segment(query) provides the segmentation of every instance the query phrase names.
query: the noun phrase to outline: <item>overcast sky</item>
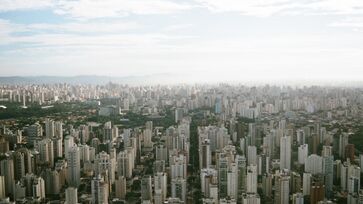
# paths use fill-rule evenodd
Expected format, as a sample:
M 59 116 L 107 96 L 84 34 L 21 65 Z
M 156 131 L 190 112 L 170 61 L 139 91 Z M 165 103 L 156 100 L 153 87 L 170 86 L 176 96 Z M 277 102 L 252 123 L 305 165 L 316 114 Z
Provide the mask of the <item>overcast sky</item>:
M 0 0 L 0 75 L 4 76 L 19 75 L 23 76 L 46 75 L 60 75 L 64 76 L 85 75 L 125 76 L 136 75 L 171 74 L 190 75 L 207 78 L 211 80 L 276 79 L 326 79 L 363 80 L 363 0 L 357 0 Z

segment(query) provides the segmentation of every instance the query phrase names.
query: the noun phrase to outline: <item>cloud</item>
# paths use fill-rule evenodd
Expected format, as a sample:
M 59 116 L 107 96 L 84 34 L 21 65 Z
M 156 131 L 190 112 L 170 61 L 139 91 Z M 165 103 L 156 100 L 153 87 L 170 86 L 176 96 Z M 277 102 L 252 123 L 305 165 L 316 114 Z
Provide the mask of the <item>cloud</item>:
M 72 17 L 90 19 L 95 18 L 114 17 L 118 17 L 133 14 L 145 15 L 150 14 L 168 14 L 192 8 L 190 4 L 181 3 L 177 3 L 177 1 L 165 0 L 79 0 L 75 1 L 67 0 L 59 0 L 57 4 L 57 8 L 54 12 L 61 15 L 68 15 Z
M 118 33 L 127 31 L 136 30 L 141 28 L 144 26 L 134 22 L 123 21 L 115 20 L 105 22 L 101 21 L 102 22 L 94 22 L 86 21 L 70 23 L 56 24 L 32 24 L 25 26 L 30 31 L 43 32 L 48 33 L 46 32 L 67 33 L 81 33 L 86 34 L 109 33 Z
M 0 0 L 0 12 L 20 10 L 29 10 L 49 8 L 53 10 L 55 14 L 81 19 L 107 18 L 110 17 L 121 17 L 133 14 L 139 15 L 162 14 L 172 14 L 196 8 L 205 8 L 212 12 L 218 13 L 227 12 L 236 12 L 244 15 L 264 17 L 275 15 L 340 15 L 363 14 L 363 0 L 191 0 L 187 1 L 169 0 Z
M 140 29 L 144 29 L 143 25 L 130 21 L 111 20 L 106 22 L 100 21 L 84 21 L 71 23 L 53 24 L 49 24 L 45 23 L 41 24 L 16 24 L 6 20 L 0 19 L 0 45 L 5 45 L 20 44 L 22 50 L 28 49 L 32 49 L 35 47 L 64 47 L 64 46 L 77 48 L 78 47 L 106 46 L 117 47 L 124 49 L 166 46 L 170 44 L 192 38 L 194 36 L 171 35 L 160 32 L 140 32 Z
M 236 12 L 245 15 L 264 17 L 268 16 L 277 15 L 322 15 L 331 14 L 335 15 L 352 14 L 363 14 L 363 1 L 359 0 L 289 0 L 219 0 L 194 0 L 202 6 L 213 12 Z
M 53 6 L 54 4 L 54 0 L 0 0 L 0 12 L 14 11 L 19 10 L 32 10 L 41 9 Z
M 363 28 L 363 17 L 348 17 L 344 19 L 330 24 L 330 26 L 335 27 L 347 27 L 360 29 Z

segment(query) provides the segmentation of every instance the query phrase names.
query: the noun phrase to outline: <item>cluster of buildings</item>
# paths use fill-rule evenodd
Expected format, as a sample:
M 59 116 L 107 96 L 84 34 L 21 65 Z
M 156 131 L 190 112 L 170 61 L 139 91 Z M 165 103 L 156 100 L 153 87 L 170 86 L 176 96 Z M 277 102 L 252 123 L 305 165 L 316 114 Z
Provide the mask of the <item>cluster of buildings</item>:
M 168 127 L 155 126 L 151 120 L 139 127 L 126 128 L 111 122 L 100 124 L 81 121 L 57 121 L 50 116 L 16 130 L 6 125 L 1 128 L 0 137 L 0 203 L 138 203 L 194 203 L 217 204 L 237 203 L 248 204 L 270 203 L 283 204 L 289 203 L 298 204 L 308 203 L 319 204 L 345 202 L 351 204 L 363 203 L 363 192 L 360 179 L 363 171 L 363 154 L 351 141 L 356 127 L 362 118 L 363 91 L 357 88 L 309 87 L 298 88 L 269 86 L 252 87 L 225 85 L 198 85 L 131 87 L 114 84 L 109 84 L 102 86 L 57 84 L 53 85 L 1 86 L 0 97 L 3 101 L 27 104 L 45 104 L 75 102 L 89 103 L 103 99 L 116 99 L 114 104 L 100 107 L 97 114 L 104 116 L 117 116 L 124 112 L 155 116 L 168 109 L 172 110 L 175 125 Z M 192 155 L 191 146 L 197 147 L 198 155 Z M 191 134 L 191 126 L 197 121 L 199 126 L 193 125 L 195 134 Z

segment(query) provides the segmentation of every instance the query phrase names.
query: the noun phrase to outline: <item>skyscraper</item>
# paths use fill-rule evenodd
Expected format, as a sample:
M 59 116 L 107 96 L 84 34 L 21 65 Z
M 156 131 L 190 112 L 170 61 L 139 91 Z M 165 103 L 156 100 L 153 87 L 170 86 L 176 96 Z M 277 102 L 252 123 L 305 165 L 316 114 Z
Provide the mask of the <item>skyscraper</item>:
M 65 197 L 66 195 L 65 204 L 77 204 L 78 202 L 77 188 L 72 187 L 68 187 L 65 191 Z
M 187 190 L 186 185 L 186 180 L 182 178 L 174 178 L 176 179 L 172 179 L 171 184 L 171 196 L 174 198 L 178 198 L 182 201 L 184 202 L 188 201 L 186 199 Z
M 209 139 L 205 139 L 202 143 L 201 145 L 200 154 L 200 169 L 207 168 L 209 168 L 209 166 L 211 163 L 211 158 L 210 143 Z
M 3 199 L 5 199 L 6 195 L 5 191 L 6 187 L 5 182 L 5 178 L 4 176 L 0 176 L 0 200 Z
M 280 138 L 280 170 L 286 169 L 290 170 L 291 168 L 291 136 L 284 136 Z
M 257 193 L 257 165 L 249 165 L 247 168 L 247 193 Z
M 325 189 L 325 195 L 327 198 L 331 198 L 333 195 L 333 183 L 334 163 L 334 159 L 332 155 L 328 156 L 324 156 L 323 159 L 323 170 Z
M 44 123 L 45 123 L 45 129 L 46 137 L 51 139 L 52 138 L 55 136 L 55 125 L 54 121 L 48 118 L 47 118 Z
M 161 172 L 157 172 L 154 176 L 154 187 L 155 193 L 158 189 L 160 190 L 161 198 L 163 201 L 166 200 L 167 194 L 167 177 L 166 173 Z
M 218 166 L 218 175 L 219 183 L 218 181 L 219 192 L 220 198 L 224 198 L 227 197 L 227 191 L 228 179 L 227 175 L 228 171 L 228 166 L 227 159 L 225 156 L 225 154 L 220 154 L 220 156 Z
M 109 191 L 108 190 L 108 183 L 104 181 L 102 177 L 99 175 L 95 177 L 94 177 L 91 182 L 92 201 L 90 202 L 93 204 L 108 204 Z
M 289 203 L 290 185 L 290 178 L 287 174 L 286 172 L 280 172 L 280 174 L 274 179 L 276 179 L 275 184 L 275 204 L 284 204 Z
M 53 167 L 54 165 L 54 151 L 53 142 L 51 139 L 47 138 L 45 138 L 37 143 L 36 146 L 40 154 L 40 160 L 39 162 L 50 167 Z
M 74 187 L 78 187 L 80 183 L 80 157 L 79 148 L 75 145 L 69 149 L 69 152 L 67 153 L 68 157 L 67 161 L 68 165 L 68 175 L 67 173 L 68 179 L 68 183 L 69 185 Z
M 152 194 L 152 181 L 151 176 L 144 176 L 141 181 L 141 195 L 142 201 L 148 201 L 152 202 L 153 199 Z
M 300 145 L 298 149 L 298 160 L 299 164 L 305 164 L 306 159 L 308 156 L 308 144 L 302 144 L 304 145 Z

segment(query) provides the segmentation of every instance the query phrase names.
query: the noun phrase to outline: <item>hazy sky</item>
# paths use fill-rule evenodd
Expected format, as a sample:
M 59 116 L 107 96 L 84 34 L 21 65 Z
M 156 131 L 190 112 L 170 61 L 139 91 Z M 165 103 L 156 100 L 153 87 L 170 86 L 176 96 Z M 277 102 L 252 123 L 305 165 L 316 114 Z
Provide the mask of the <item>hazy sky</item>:
M 177 74 L 184 74 L 213 79 L 233 80 L 252 79 L 363 79 L 363 0 L 0 0 L 0 76 L 17 75 L 60 75 L 64 76 L 83 75 L 107 75 L 114 76 L 149 75 L 162 73 Z

